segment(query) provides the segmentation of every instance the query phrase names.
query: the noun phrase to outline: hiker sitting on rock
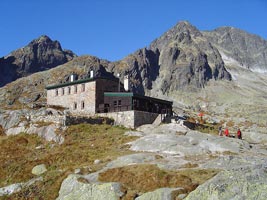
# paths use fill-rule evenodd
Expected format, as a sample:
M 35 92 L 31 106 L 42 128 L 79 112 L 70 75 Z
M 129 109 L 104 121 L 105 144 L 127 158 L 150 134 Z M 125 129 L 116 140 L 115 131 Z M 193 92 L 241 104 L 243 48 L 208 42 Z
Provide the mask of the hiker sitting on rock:
M 242 139 L 242 134 L 240 129 L 238 129 L 237 133 L 237 137 L 238 139 Z
M 227 137 L 229 137 L 229 131 L 227 127 L 224 132 L 224 135 Z

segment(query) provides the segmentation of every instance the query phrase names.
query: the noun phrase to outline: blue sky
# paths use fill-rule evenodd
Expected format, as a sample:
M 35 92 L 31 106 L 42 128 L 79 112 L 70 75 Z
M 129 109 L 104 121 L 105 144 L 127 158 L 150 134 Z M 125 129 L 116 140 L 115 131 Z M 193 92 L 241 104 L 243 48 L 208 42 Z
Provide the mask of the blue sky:
M 181 20 L 186 20 L 201 30 L 212 30 L 221 26 L 232 26 L 260 36 L 267 40 L 267 1 L 263 0 L 222 0 L 218 1 L 214 0 L 155 0 L 42 0 L 2 0 L 0 16 L 1 20 L 0 33 L 0 57 L 4 56 L 13 51 L 26 45 L 32 40 L 42 35 L 47 35 L 53 40 L 58 40 L 64 49 L 69 49 L 78 55 L 83 55 L 88 54 L 112 61 L 119 60 L 138 49 L 149 45 L 153 40 L 157 38 Z

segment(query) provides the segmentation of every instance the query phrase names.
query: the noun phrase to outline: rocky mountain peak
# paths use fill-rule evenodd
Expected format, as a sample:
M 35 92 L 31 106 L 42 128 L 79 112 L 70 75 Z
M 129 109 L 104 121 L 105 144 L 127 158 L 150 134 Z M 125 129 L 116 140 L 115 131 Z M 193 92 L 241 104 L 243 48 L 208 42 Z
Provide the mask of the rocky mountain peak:
M 60 43 L 57 41 L 52 41 L 47 35 L 43 35 L 38 38 L 33 40 L 26 46 L 16 50 L 12 52 L 7 56 L 0 58 L 0 68 L 2 73 L 0 75 L 0 86 L 2 86 L 21 77 L 27 76 L 33 73 L 49 69 L 65 63 L 73 59 L 76 55 L 69 50 L 62 50 Z
M 185 32 L 192 34 L 190 35 L 200 36 L 202 35 L 200 31 L 194 26 L 187 21 L 180 21 L 182 22 L 178 22 L 176 26 L 175 25 L 173 29 L 176 33 L 180 33 Z
M 155 50 L 157 48 L 160 50 L 170 42 L 177 42 L 182 43 L 180 42 L 189 43 L 193 40 L 191 39 L 202 36 L 201 32 L 194 26 L 192 25 L 187 21 L 182 21 L 180 22 L 179 22 L 172 28 L 166 32 L 160 37 L 152 42 L 150 46 L 150 48 Z
M 45 35 L 40 36 L 39 38 L 35 39 L 34 40 L 30 42 L 28 46 L 35 46 L 39 47 L 37 46 L 47 47 L 60 50 L 61 52 L 62 50 L 60 43 L 57 40 L 53 41 L 47 36 Z

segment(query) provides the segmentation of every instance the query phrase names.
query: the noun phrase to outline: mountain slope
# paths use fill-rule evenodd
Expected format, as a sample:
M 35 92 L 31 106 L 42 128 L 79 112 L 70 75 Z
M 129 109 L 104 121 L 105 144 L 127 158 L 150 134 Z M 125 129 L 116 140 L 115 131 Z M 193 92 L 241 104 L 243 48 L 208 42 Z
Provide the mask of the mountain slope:
M 119 72 L 122 81 L 124 75 L 129 74 L 133 91 L 152 96 L 173 100 L 175 105 L 183 105 L 192 108 L 199 107 L 203 110 L 214 112 L 217 119 L 220 115 L 225 120 L 235 120 L 244 122 L 246 118 L 263 125 L 261 119 L 264 119 L 267 112 L 267 101 L 265 91 L 267 91 L 266 78 L 264 74 L 259 74 L 241 66 L 240 61 L 236 60 L 233 54 L 215 40 L 216 34 L 214 33 L 214 39 L 210 39 L 212 33 L 201 32 L 187 22 L 180 22 L 175 26 L 160 37 L 152 42 L 150 46 L 146 48 L 140 49 L 121 60 L 116 62 L 111 62 L 90 56 L 84 56 L 75 58 L 71 61 L 52 69 L 19 79 L 5 86 L 0 89 L 0 104 L 4 107 L 11 108 L 15 105 L 30 105 L 34 102 L 46 102 L 46 96 L 45 86 L 49 84 L 55 84 L 67 81 L 70 74 L 74 72 L 78 74 L 80 79 L 88 76 L 90 70 L 94 70 L 96 76 L 113 76 Z M 232 48 L 239 48 L 245 52 L 242 46 L 233 43 Z M 260 109 L 266 110 L 266 112 L 260 114 Z M 256 55 L 261 49 L 254 50 Z M 253 38 L 247 38 L 247 41 L 253 41 Z M 263 40 L 263 48 L 266 42 Z M 251 37 L 248 33 L 246 37 Z M 244 117 L 241 121 L 240 116 Z
M 267 72 L 267 41 L 256 35 L 250 34 L 246 32 L 236 28 L 230 27 L 221 27 L 211 31 L 202 31 L 203 35 L 217 47 L 218 47 L 221 53 L 225 57 L 226 62 L 230 62 L 229 57 L 235 60 L 242 67 L 258 72 Z
M 187 22 L 180 22 L 175 26 L 164 34 L 159 38 L 152 42 L 149 48 L 144 48 L 139 50 L 113 65 L 109 70 L 118 71 L 124 74 L 128 73 L 131 78 L 139 85 L 133 84 L 133 88 L 142 93 L 151 94 L 167 94 L 172 91 L 177 90 L 191 91 L 192 89 L 196 91 L 205 86 L 209 80 L 213 79 L 218 80 L 231 80 L 231 75 L 226 69 L 223 61 L 217 48 L 210 43 L 202 34 L 202 33 L 189 23 Z
M 33 73 L 49 69 L 65 63 L 73 59 L 76 55 L 72 52 L 68 50 L 62 50 L 60 43 L 57 41 L 52 41 L 49 37 L 44 35 L 32 41 L 26 46 L 12 52 L 7 56 L 0 58 L 0 68 L 2 73 L 0 73 L 0 87 L 4 85 L 21 77 L 27 76 Z
M 62 65 L 60 65 L 52 69 L 32 74 L 26 77 L 21 78 L 6 85 L 0 89 L 0 105 L 2 105 L 2 108 L 7 108 L 9 109 L 13 107 L 30 106 L 35 102 L 44 103 L 46 102 L 46 92 L 45 87 L 50 84 L 61 83 L 68 81 L 70 73 L 75 73 L 78 75 L 79 79 L 87 77 L 90 73 L 90 69 L 95 71 L 95 76 L 103 76 L 110 77 L 114 75 L 106 71 L 107 66 L 110 62 L 91 56 L 82 56 L 80 57 L 76 57 L 72 60 Z

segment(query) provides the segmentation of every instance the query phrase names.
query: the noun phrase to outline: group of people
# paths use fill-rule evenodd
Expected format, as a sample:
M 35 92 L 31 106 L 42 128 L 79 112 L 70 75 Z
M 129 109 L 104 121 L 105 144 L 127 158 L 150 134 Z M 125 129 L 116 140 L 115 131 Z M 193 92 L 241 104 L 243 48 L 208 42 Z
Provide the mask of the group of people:
M 219 136 L 223 136 L 223 135 L 227 137 L 236 137 L 231 135 L 230 136 L 228 128 L 225 129 L 223 133 L 223 131 L 221 125 L 219 128 Z M 238 129 L 236 135 L 236 136 L 238 139 L 242 139 L 242 133 L 240 129 Z

